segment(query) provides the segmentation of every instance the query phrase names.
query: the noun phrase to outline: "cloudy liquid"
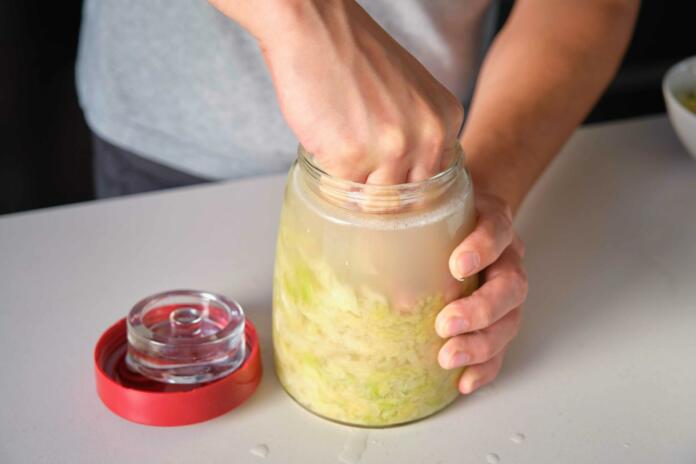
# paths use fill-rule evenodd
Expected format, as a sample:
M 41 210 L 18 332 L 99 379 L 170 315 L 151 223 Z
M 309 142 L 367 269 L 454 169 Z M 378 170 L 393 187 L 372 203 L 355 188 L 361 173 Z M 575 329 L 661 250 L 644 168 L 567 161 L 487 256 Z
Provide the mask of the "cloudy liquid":
M 280 382 L 298 402 L 319 415 L 343 422 L 371 426 L 384 426 L 416 420 L 442 408 L 457 396 L 456 382 L 462 370 L 443 370 L 437 364 L 437 352 L 444 342 L 435 332 L 434 319 L 445 304 L 472 291 L 477 283 L 475 277 L 460 283 L 451 276 L 448 266 L 450 254 L 472 229 L 475 222 L 473 196 L 468 178 L 463 171 L 444 194 L 429 207 L 400 213 L 377 214 L 347 209 L 324 200 L 296 165 L 290 172 L 279 233 L 274 284 L 274 309 L 273 326 L 276 361 Z

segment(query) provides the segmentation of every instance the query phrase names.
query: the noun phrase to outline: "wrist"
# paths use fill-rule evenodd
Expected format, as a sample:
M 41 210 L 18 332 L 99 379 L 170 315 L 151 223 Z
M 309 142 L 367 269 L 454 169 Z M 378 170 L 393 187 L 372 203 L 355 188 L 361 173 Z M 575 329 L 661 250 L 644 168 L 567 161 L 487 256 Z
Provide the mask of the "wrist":
M 256 39 L 264 51 L 271 51 L 291 47 L 296 43 L 307 40 L 314 32 L 322 32 L 328 10 L 337 10 L 347 0 L 264 0 L 263 10 L 264 14 L 255 14 L 248 30 Z
M 282 37 L 290 35 L 294 32 L 306 30 L 305 24 L 309 18 L 316 15 L 316 11 L 334 6 L 339 0 L 208 0 L 212 5 L 222 13 L 240 25 L 256 39 L 262 47 L 266 47 L 268 43 L 281 43 Z
M 472 179 L 475 191 L 489 194 L 499 197 L 509 205 L 514 213 L 518 210 L 526 194 L 526 189 L 520 167 L 518 166 L 519 160 L 524 159 L 522 146 L 510 140 L 510 135 L 488 133 L 488 137 L 479 137 L 466 132 L 460 137 L 466 160 L 466 166 Z

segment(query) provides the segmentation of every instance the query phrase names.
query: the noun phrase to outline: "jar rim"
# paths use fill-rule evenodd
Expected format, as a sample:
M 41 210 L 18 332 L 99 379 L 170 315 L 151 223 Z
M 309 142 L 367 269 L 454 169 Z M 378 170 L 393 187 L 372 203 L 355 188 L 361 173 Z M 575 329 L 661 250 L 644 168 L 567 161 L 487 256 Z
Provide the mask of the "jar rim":
M 348 186 L 362 187 L 368 186 L 372 189 L 382 189 L 390 190 L 404 188 L 422 187 L 426 185 L 441 182 L 443 178 L 456 174 L 457 169 L 460 167 L 465 156 L 461 144 L 457 141 L 454 145 L 454 155 L 448 167 L 432 176 L 423 180 L 403 183 L 390 185 L 384 184 L 365 184 L 349 180 L 339 178 L 328 173 L 321 168 L 314 160 L 314 155 L 307 151 L 302 144 L 298 144 L 298 157 L 307 167 L 310 173 L 319 177 L 324 177 L 336 182 L 344 183 Z
M 319 186 L 322 196 L 333 203 L 346 209 L 359 210 L 363 212 L 382 213 L 388 213 L 401 212 L 417 203 L 421 202 L 425 196 L 438 196 L 448 190 L 449 186 L 456 180 L 461 169 L 465 155 L 458 140 L 454 145 L 454 155 L 447 168 L 428 178 L 422 180 L 392 185 L 376 184 L 366 184 L 339 178 L 324 171 L 314 160 L 314 156 L 299 143 L 298 148 L 298 162 L 305 173 L 309 174 L 314 183 Z

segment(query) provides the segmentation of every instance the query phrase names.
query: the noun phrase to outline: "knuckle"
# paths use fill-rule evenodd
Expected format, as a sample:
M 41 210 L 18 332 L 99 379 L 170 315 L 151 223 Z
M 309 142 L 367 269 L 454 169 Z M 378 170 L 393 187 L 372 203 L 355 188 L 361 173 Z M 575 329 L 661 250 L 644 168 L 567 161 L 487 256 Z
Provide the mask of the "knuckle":
M 418 162 L 429 175 L 435 175 L 440 169 L 441 160 L 445 154 L 446 132 L 444 122 L 433 117 L 423 123 L 422 132 L 419 142 L 418 152 Z
M 499 231 L 495 221 L 487 220 L 480 223 L 482 231 L 481 235 L 479 237 L 479 251 L 482 256 L 482 260 L 488 263 L 492 262 L 497 256 L 499 252 L 497 243 L 501 234 Z
M 378 132 L 380 133 L 378 145 L 381 153 L 383 153 L 386 158 L 392 160 L 401 160 L 405 158 L 407 154 L 407 138 L 405 133 L 402 128 L 396 125 L 386 125 Z
M 428 155 L 422 156 L 419 160 L 419 164 L 429 177 L 436 175 L 439 171 L 440 160 L 439 156 L 435 155 L 436 151 L 431 151 L 428 148 Z
M 526 273 L 522 267 L 517 267 L 510 273 L 510 277 L 509 281 L 513 288 L 515 295 L 517 295 L 519 300 L 522 301 L 525 299 L 528 293 L 528 286 L 529 288 L 528 279 Z
M 509 214 L 504 210 L 500 209 L 491 214 L 493 218 L 498 230 L 505 231 L 507 237 L 508 235 L 511 242 L 513 237 L 512 229 L 513 223 L 511 214 Z
M 494 210 L 502 208 L 503 201 L 496 195 L 488 193 L 482 193 L 477 196 L 478 205 L 481 210 L 488 211 Z
M 490 221 L 490 226 L 487 230 L 488 234 L 489 246 L 500 255 L 512 242 L 514 237 L 514 233 L 511 220 L 503 214 L 498 212 L 493 214 L 493 216 Z
M 438 155 L 443 149 L 445 140 L 447 135 L 447 131 L 443 121 L 437 120 L 435 123 L 433 131 L 430 138 L 432 144 L 432 148 L 438 152 Z
M 355 139 L 345 138 L 341 138 L 336 145 L 338 148 L 337 152 L 333 152 L 343 161 L 348 162 L 356 162 L 360 161 L 364 154 L 364 147 L 363 143 Z M 322 157 L 330 156 L 334 156 L 333 153 L 322 153 Z
M 439 153 L 444 145 L 447 133 L 445 122 L 440 118 L 432 114 L 423 118 L 423 121 L 421 127 L 421 134 L 422 138 L 431 149 Z
M 499 211 L 506 217 L 510 220 L 512 219 L 512 210 L 509 204 L 504 200 L 498 196 L 494 196 L 493 201 L 495 208 Z
M 513 215 L 512 213 L 512 209 L 508 203 L 504 200 L 496 195 L 489 194 L 481 195 L 479 202 L 480 208 L 490 213 L 496 212 L 507 218 L 509 222 L 512 222 Z

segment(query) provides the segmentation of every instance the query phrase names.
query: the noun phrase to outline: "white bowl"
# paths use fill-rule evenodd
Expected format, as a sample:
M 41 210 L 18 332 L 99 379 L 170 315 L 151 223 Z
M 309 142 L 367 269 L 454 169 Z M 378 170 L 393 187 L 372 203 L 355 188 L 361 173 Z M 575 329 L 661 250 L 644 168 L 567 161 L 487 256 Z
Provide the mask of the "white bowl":
M 682 61 L 671 67 L 665 75 L 662 82 L 662 90 L 668 113 L 671 123 L 680 139 L 692 156 L 696 159 L 696 114 L 690 111 L 678 100 L 678 96 L 696 89 L 696 55 Z

